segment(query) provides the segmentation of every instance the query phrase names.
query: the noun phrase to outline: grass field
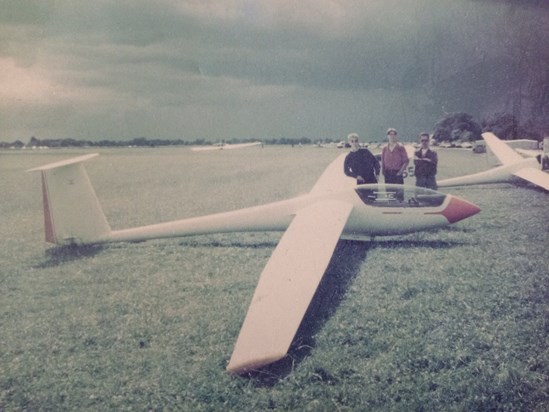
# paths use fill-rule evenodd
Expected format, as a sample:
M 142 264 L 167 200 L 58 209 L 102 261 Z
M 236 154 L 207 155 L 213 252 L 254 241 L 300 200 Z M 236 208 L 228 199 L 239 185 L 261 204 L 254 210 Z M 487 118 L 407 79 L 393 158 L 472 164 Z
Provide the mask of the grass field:
M 55 247 L 44 243 L 40 177 L 24 170 L 86 152 L 73 149 L 67 150 L 0 152 L 0 222 L 2 229 L 0 289 L 0 411 L 70 410 L 299 411 L 377 410 L 400 411 L 544 411 L 549 410 L 549 301 L 548 194 L 530 187 L 505 184 L 444 190 L 472 201 L 482 208 L 481 214 L 444 229 L 362 243 L 341 241 L 286 361 L 255 376 L 233 377 L 224 372 L 259 275 L 280 237 L 281 233 L 252 233 L 203 236 L 72 249 Z M 194 154 L 185 148 L 131 149 L 100 149 L 100 157 L 85 163 L 111 226 L 116 229 L 244 207 L 287 198 L 307 192 L 330 161 L 341 152 L 334 149 L 268 147 Z M 485 157 L 466 151 L 440 149 L 440 179 L 486 169 Z

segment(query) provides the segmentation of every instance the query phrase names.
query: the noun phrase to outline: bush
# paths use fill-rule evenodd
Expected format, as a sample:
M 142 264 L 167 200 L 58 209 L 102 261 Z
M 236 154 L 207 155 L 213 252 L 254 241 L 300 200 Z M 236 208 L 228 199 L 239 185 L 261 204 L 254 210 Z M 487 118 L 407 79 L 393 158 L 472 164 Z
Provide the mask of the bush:
M 441 141 L 468 141 L 472 142 L 481 139 L 481 128 L 479 124 L 473 120 L 472 115 L 461 112 L 448 114 L 435 124 L 433 138 L 440 142 Z

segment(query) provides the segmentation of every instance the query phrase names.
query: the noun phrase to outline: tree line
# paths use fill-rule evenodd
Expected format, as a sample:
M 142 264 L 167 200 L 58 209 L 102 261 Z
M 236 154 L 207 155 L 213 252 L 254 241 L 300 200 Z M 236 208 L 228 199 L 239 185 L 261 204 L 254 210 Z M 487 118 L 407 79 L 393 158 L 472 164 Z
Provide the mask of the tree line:
M 482 138 L 481 133 L 488 131 L 492 132 L 503 140 L 511 140 L 521 138 L 527 138 L 542 141 L 544 137 L 535 127 L 527 127 L 530 125 L 521 125 L 513 114 L 505 113 L 496 113 L 480 122 L 475 121 L 472 115 L 464 112 L 448 113 L 435 124 L 432 129 L 432 137 L 439 142 L 473 142 Z M 176 146 L 204 146 L 220 143 L 201 138 L 190 141 L 179 139 L 152 139 L 140 137 L 129 140 L 103 140 L 95 141 L 70 138 L 50 139 L 39 139 L 32 136 L 27 144 L 19 140 L 10 143 L 0 142 L 0 148 L 47 147 L 52 148 L 75 147 L 145 147 Z M 271 145 L 308 145 L 320 142 L 324 144 L 338 142 L 341 138 L 332 139 L 328 138 L 314 140 L 307 137 L 299 138 L 236 139 L 222 140 L 223 144 L 235 144 L 259 141 Z
M 218 141 L 213 141 L 203 138 L 199 138 L 191 141 L 180 139 L 164 139 L 140 137 L 129 140 L 111 140 L 105 139 L 96 141 L 71 138 L 41 139 L 32 136 L 26 144 L 21 139 L 11 142 L 0 142 L 0 148 L 46 147 L 51 148 L 84 147 L 145 147 L 149 148 L 165 146 L 206 146 L 221 143 Z M 255 142 L 260 141 L 266 144 L 273 145 L 279 144 L 284 145 L 301 145 L 313 144 L 313 140 L 305 136 L 300 138 L 278 138 L 256 139 L 229 139 L 221 141 L 224 144 L 234 144 Z M 324 142 L 333 141 L 329 139 L 323 139 Z

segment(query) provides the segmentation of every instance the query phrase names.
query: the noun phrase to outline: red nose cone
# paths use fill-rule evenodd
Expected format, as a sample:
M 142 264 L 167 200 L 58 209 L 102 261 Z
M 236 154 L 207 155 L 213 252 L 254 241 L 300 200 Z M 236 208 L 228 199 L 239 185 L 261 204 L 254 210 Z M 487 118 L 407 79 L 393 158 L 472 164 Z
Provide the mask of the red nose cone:
M 445 216 L 449 223 L 454 223 L 469 217 L 478 213 L 481 209 L 474 204 L 464 200 L 460 198 L 449 195 L 450 197 L 450 201 L 448 205 L 441 213 L 444 217 Z

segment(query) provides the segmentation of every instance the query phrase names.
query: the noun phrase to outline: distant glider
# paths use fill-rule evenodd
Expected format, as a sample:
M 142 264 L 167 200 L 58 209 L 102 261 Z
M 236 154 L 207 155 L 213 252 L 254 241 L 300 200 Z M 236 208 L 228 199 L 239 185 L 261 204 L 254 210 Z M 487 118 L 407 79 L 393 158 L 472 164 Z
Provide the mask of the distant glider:
M 488 146 L 501 163 L 502 165 L 489 170 L 473 174 L 442 180 L 438 182 L 438 187 L 445 187 L 467 185 L 495 183 L 512 182 L 522 179 L 541 187 L 549 192 L 549 174 L 542 171 L 539 163 L 535 157 L 524 158 L 516 151 L 510 147 L 503 141 L 498 138 L 492 133 L 483 133 L 482 136 Z M 522 153 L 529 153 L 524 151 Z
M 344 153 L 335 159 L 324 172 L 309 194 L 283 201 L 222 213 L 122 230 L 111 230 L 82 163 L 98 154 L 90 154 L 46 165 L 30 170 L 41 172 L 43 196 L 46 240 L 59 245 L 78 245 L 120 241 L 130 241 L 227 232 L 286 230 L 261 275 L 227 368 L 230 373 L 239 374 L 255 370 L 285 357 L 297 330 L 331 258 L 339 238 L 365 240 L 373 236 L 402 234 L 444 226 L 462 220 L 477 213 L 481 210 L 475 205 L 457 197 L 421 188 L 393 185 L 355 185 L 354 180 L 343 175 Z
M 191 151 L 199 152 L 203 151 L 224 150 L 236 149 L 261 145 L 263 142 L 255 142 L 235 144 L 231 144 L 222 142 L 211 146 L 207 146 L 191 147 Z

